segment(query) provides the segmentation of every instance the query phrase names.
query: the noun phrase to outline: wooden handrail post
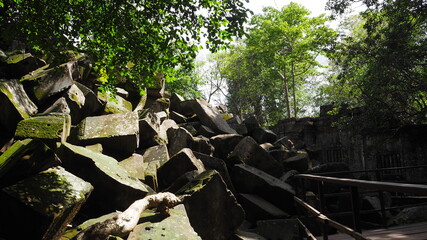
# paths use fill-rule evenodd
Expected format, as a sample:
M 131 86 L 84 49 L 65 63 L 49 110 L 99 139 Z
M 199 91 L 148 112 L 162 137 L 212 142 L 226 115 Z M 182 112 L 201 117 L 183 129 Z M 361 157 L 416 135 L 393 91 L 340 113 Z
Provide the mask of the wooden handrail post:
M 360 207 L 359 194 L 358 187 L 354 186 L 352 186 L 350 187 L 351 191 L 351 198 L 352 206 L 353 218 L 354 230 L 360 233 L 361 233 L 360 218 Z
M 324 188 L 324 183 L 323 181 L 319 181 L 318 184 L 318 191 L 320 203 L 320 212 L 322 213 L 326 213 L 325 210 L 326 210 L 325 208 L 326 204 L 325 206 Z

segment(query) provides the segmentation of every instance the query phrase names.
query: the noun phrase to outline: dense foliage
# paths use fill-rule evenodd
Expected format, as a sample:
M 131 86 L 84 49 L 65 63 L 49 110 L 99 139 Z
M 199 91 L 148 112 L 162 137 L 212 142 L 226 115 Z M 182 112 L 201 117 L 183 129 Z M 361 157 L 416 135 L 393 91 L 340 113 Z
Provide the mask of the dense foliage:
M 215 51 L 222 48 L 230 41 L 232 36 L 242 36 L 248 11 L 243 5 L 243 0 L 192 0 L 188 1 L 174 0 L 153 1 L 137 0 L 71 0 L 67 1 L 35 0 L 28 1 L 18 0 L 0 0 L 0 32 L 3 47 L 13 40 L 18 40 L 25 42 L 30 51 L 57 56 L 66 51 L 72 50 L 82 52 L 94 61 L 98 71 L 105 81 L 114 82 L 130 79 L 140 86 L 149 85 L 151 80 L 159 71 L 166 75 L 176 67 L 180 66 L 189 67 L 199 48 L 202 38 L 206 39 L 206 45 L 210 50 Z
M 281 9 L 265 8 L 262 14 L 253 16 L 247 37 L 219 58 L 222 76 L 227 79 L 228 91 L 228 104 L 230 109 L 239 115 L 250 114 L 255 114 L 259 121 L 265 124 L 272 124 L 285 117 L 295 117 L 304 112 L 304 102 L 302 101 L 307 81 L 318 74 L 318 70 L 321 65 L 318 61 L 318 57 L 328 51 L 335 37 L 335 32 L 326 25 L 328 18 L 324 15 L 316 17 L 310 17 L 310 12 L 302 6 L 295 3 L 291 3 Z
M 337 44 L 333 58 L 333 71 L 330 77 L 330 85 L 324 89 L 324 98 L 339 104 L 349 104 L 353 106 L 363 106 L 365 113 L 352 120 L 358 120 L 366 127 L 382 127 L 399 126 L 403 124 L 410 124 L 425 123 L 427 118 L 427 3 L 422 0 L 386 0 L 384 1 L 364 1 L 367 8 L 359 17 L 347 24 L 350 34 L 346 34 Z M 346 0 L 330 0 L 328 7 L 338 13 L 342 13 L 348 5 L 356 1 Z

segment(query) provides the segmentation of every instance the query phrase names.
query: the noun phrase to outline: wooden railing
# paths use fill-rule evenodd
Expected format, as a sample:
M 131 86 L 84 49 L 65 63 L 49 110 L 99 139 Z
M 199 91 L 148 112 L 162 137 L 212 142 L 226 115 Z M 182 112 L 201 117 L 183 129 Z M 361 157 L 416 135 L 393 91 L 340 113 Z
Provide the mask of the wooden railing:
M 299 182 L 297 190 L 297 194 L 294 198 L 299 214 L 298 221 L 300 225 L 301 232 L 305 234 L 306 238 L 311 239 L 316 239 L 314 236 L 304 224 L 301 218 L 301 207 L 319 222 L 321 223 L 323 239 L 327 240 L 328 238 L 329 227 L 332 227 L 343 233 L 347 234 L 355 239 L 367 239 L 361 233 L 361 226 L 360 215 L 361 211 L 359 189 L 369 189 L 378 191 L 381 205 L 381 214 L 385 220 L 385 211 L 383 193 L 384 191 L 391 192 L 406 193 L 427 196 L 427 185 L 421 184 L 413 184 L 373 181 L 361 180 L 346 178 L 340 178 L 307 174 L 299 174 L 294 176 Z M 324 186 L 325 183 L 331 183 L 349 187 L 351 205 L 353 210 L 351 211 L 353 223 L 352 228 L 344 225 L 326 216 L 325 209 L 326 205 L 325 201 Z M 317 182 L 318 197 L 320 201 L 319 208 L 321 209 L 316 209 L 306 202 L 305 186 L 304 181 L 312 181 Z M 339 173 L 342 174 L 342 172 L 336 172 L 335 174 Z

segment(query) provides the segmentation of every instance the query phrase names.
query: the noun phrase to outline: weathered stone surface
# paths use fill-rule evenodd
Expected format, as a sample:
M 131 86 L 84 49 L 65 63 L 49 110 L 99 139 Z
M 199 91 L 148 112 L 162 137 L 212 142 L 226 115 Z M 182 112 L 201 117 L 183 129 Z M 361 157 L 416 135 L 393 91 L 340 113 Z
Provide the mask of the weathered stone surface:
M 170 112 L 170 119 L 174 120 L 175 122 L 179 124 L 182 123 L 186 123 L 187 118 L 185 116 L 178 113 L 174 111 Z
M 169 210 L 169 216 L 165 216 L 151 211 L 147 211 L 143 212 L 142 216 L 143 216 L 140 220 L 140 224 L 136 226 L 127 239 L 130 240 L 149 240 L 147 239 L 155 240 L 176 239 L 201 240 L 200 236 L 198 236 L 191 225 L 186 212 L 184 205 L 181 204 Z
M 112 94 L 108 92 L 104 93 L 98 92 L 98 98 L 105 104 L 104 111 L 106 114 L 123 113 L 131 112 L 132 110 L 132 105 L 131 103 L 120 96 L 116 95 L 113 96 Z
M 45 65 L 47 63 L 40 59 L 35 57 L 30 53 L 24 53 L 26 52 L 18 53 L 16 52 L 12 54 L 6 54 L 1 50 L 0 57 L 0 78 L 13 79 L 19 79 L 25 75 Z
M 15 137 L 19 139 L 32 138 L 47 140 L 51 140 L 65 142 L 67 138 L 70 134 L 71 124 L 71 119 L 68 114 L 54 113 L 46 115 L 33 117 L 23 120 L 19 122 L 15 133 Z
M 6 151 L 0 156 L 0 187 L 8 186 L 31 175 L 47 169 L 51 167 L 59 165 L 60 161 L 52 150 L 40 141 L 36 139 L 26 139 L 21 141 L 17 141 Z
M 398 214 L 388 221 L 388 225 L 400 225 L 414 223 L 420 222 L 427 221 L 427 206 L 418 206 L 420 207 L 416 207 L 406 208 L 399 212 Z
M 158 161 L 160 165 L 162 165 L 169 160 L 170 156 L 169 155 L 168 150 L 166 145 L 158 145 L 149 148 L 145 150 L 144 155 L 143 153 L 144 161 L 147 162 Z
M 218 158 L 213 157 L 202 153 L 197 152 L 193 152 L 196 157 L 201 160 L 203 164 L 207 170 L 215 170 L 220 174 L 228 189 L 236 196 L 237 193 L 232 183 L 227 166 L 223 160 Z
M 160 161 L 152 161 L 144 164 L 145 165 L 145 169 L 144 176 L 145 176 L 144 183 L 148 185 L 150 187 L 156 192 L 160 191 L 159 190 L 158 183 L 157 170 L 160 166 Z
M 168 118 L 168 115 L 166 111 L 159 111 L 161 112 L 157 112 L 155 113 L 156 117 L 161 121 L 159 122 L 162 122 Z
M 103 106 L 101 102 L 93 91 L 84 85 L 77 82 L 75 84 L 82 92 L 85 98 L 85 102 L 81 110 L 81 114 L 82 118 L 83 119 L 89 116 L 94 113 L 99 112 Z
M 196 170 L 200 173 L 204 171 L 205 169 L 202 162 L 194 156 L 193 152 L 189 148 L 185 148 L 173 156 L 165 163 L 159 168 L 157 172 L 159 181 L 160 190 L 169 186 L 177 179 L 182 175 L 189 171 Z
M 104 221 L 118 215 L 120 213 L 118 212 L 112 212 L 114 213 L 110 213 L 97 218 L 93 218 L 86 221 L 74 228 L 67 230 L 62 236 L 60 240 L 68 240 L 72 239 L 77 235 L 83 230 L 93 225 Z
M 238 134 L 243 135 L 248 135 L 248 130 L 245 124 L 241 123 L 243 124 L 229 123 L 229 126 L 235 130 Z
M 77 87 L 74 83 L 63 95 L 64 96 L 57 100 L 48 108 L 43 112 L 45 114 L 54 112 L 63 113 L 69 114 L 71 117 L 71 121 L 73 125 L 77 125 L 81 121 L 82 117 L 82 109 L 85 104 L 86 100 L 84 95 L 82 91 Z
M 251 135 L 259 144 L 266 143 L 274 143 L 277 139 L 278 138 L 277 135 L 270 130 L 262 128 L 256 128 L 251 134 Z
M 247 231 L 238 230 L 233 240 L 267 240 L 267 239 L 255 233 Z
M 252 116 L 247 118 L 242 122 L 246 125 L 246 127 L 249 134 L 250 134 L 257 129 L 261 128 L 261 127 L 258 121 L 255 117 L 256 116 Z
M 183 149 L 188 147 L 191 141 L 193 141 L 193 137 L 186 129 L 179 127 L 181 128 L 169 128 L 167 131 L 167 135 L 169 143 L 168 144 L 168 150 L 170 155 L 172 156 L 174 155 Z
M 24 76 L 21 80 L 25 83 L 29 83 L 32 87 L 32 93 L 37 100 L 41 102 L 52 96 L 65 90 L 71 87 L 74 83 L 74 79 L 73 75 L 79 75 L 77 66 L 76 62 L 70 62 L 51 68 L 47 68 L 48 66 L 43 67 L 36 70 L 30 74 Z
M 193 141 L 190 142 L 189 147 L 191 150 L 209 155 L 213 154 L 214 148 L 212 144 L 211 145 L 209 139 L 205 137 L 195 137 L 194 136 Z
M 186 100 L 183 97 L 176 93 L 173 93 L 171 97 L 170 98 L 170 102 L 171 102 L 170 106 L 170 110 L 171 112 L 174 111 L 178 113 L 181 113 L 180 103 Z
M 237 192 L 241 193 L 254 194 L 259 196 L 278 207 L 284 211 L 289 214 L 293 214 L 295 210 L 293 203 L 293 197 L 295 193 L 292 186 L 262 171 L 248 165 L 242 164 L 238 164 L 233 168 L 232 175 L 232 179 Z
M 283 168 L 281 164 L 277 161 L 264 149 L 260 146 L 258 144 L 254 139 L 248 136 L 242 139 L 236 146 L 233 151 L 232 156 L 235 160 L 236 159 L 241 162 L 257 168 L 275 177 L 280 177 L 283 173 Z
M 138 114 L 136 113 L 130 112 L 128 113 L 121 113 L 85 118 L 79 125 L 77 139 L 83 144 L 88 144 L 101 143 L 105 150 L 114 150 L 125 153 L 133 153 L 135 149 L 139 146 L 139 131 Z
M 142 111 L 144 112 L 139 112 L 139 116 L 140 120 L 139 119 L 140 139 L 141 147 L 149 147 L 157 145 L 167 144 L 168 140 L 164 134 L 160 132 L 161 129 L 160 120 L 153 112 L 149 111 Z
M 213 130 L 206 126 L 202 125 L 198 128 L 197 134 L 205 137 L 210 138 L 216 135 L 217 135 Z
M 201 99 L 198 99 L 194 100 L 189 100 L 184 102 L 191 107 L 191 108 L 199 118 L 203 125 L 207 126 L 213 130 L 219 133 L 234 134 L 236 134 L 236 131 L 230 127 L 227 123 L 218 112 L 214 111 L 205 100 Z
M 143 110 L 145 107 L 147 100 L 147 95 L 145 94 L 141 96 L 140 96 L 139 100 L 135 107 L 133 111 L 136 112 L 143 111 Z
M 151 111 L 155 113 L 159 112 L 166 111 L 169 109 L 170 103 L 169 99 L 165 98 L 157 98 L 150 107 Z
M 238 227 L 244 221 L 244 212 L 242 208 L 237 202 L 233 194 L 227 188 L 219 173 L 214 170 L 208 170 L 199 175 L 199 176 L 182 188 L 177 194 L 184 195 L 184 204 L 188 214 L 191 224 L 196 232 L 205 240 L 223 240 L 230 239 Z
M 299 236 L 299 230 L 298 223 L 296 219 L 278 219 L 274 220 L 263 220 L 257 222 L 257 230 L 260 235 L 268 239 L 292 240 L 300 239 Z
M 129 175 L 133 177 L 142 180 L 146 179 L 145 178 L 145 173 L 146 167 L 144 164 L 144 158 L 142 155 L 134 153 L 130 157 L 119 162 L 118 164 L 128 171 Z
M 291 169 L 296 170 L 300 172 L 305 172 L 308 168 L 309 160 L 307 155 L 297 155 L 286 159 L 282 161 L 283 164 L 286 169 L 291 170 Z
M 108 156 L 98 153 L 92 151 L 83 147 L 77 146 L 67 143 L 63 143 L 59 153 L 64 166 L 67 170 L 93 184 L 95 189 L 86 205 L 85 213 L 91 216 L 96 216 L 117 210 L 124 210 L 136 200 L 143 198 L 152 190 L 141 182 L 135 178 L 130 176 L 128 172 L 124 168 L 120 166 L 116 160 Z
M 30 99 L 26 93 L 21 83 L 17 80 L 0 80 L 0 125 L 4 126 L 3 132 L 7 132 L 10 134 L 14 133 L 18 122 L 22 120 L 30 117 L 38 112 L 38 108 Z
M 214 156 L 224 160 L 228 159 L 236 146 L 244 137 L 240 135 L 236 134 L 220 134 L 222 135 L 218 135 L 211 138 L 211 144 L 215 147 L 213 155 Z
M 239 202 L 242 206 L 245 211 L 246 216 L 246 220 L 250 221 L 255 224 L 258 220 L 267 220 L 272 219 L 287 218 L 291 216 L 274 205 L 262 198 L 256 195 L 252 194 L 245 194 L 241 193 L 239 196 Z
M 93 188 L 90 184 L 64 170 L 61 166 L 47 170 L 23 180 L 13 185 L 3 188 L 0 194 L 0 210 L 3 216 L 8 216 L 0 218 L 0 236 L 10 239 L 59 239 L 63 233 L 91 192 Z

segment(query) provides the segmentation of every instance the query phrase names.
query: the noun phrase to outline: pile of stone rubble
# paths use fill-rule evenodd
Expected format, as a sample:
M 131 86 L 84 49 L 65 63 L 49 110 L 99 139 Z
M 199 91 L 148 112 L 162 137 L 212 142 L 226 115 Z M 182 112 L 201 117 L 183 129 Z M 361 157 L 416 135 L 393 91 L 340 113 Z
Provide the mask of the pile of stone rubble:
M 54 66 L 47 65 L 43 61 L 25 53 L 8 54 L 1 52 L 0 73 L 0 239 L 72 239 L 78 232 L 118 211 L 123 211 L 136 200 L 157 192 L 171 192 L 181 198 L 183 203 L 169 210 L 167 218 L 153 210 L 143 212 L 139 223 L 125 239 L 275 239 L 274 235 L 281 235 L 283 239 L 293 239 L 297 230 L 293 216 L 295 212 L 293 201 L 294 189 L 287 181 L 292 175 L 292 169 L 303 171 L 307 169 L 308 161 L 307 153 L 295 150 L 288 139 L 280 139 L 272 132 L 261 127 L 254 117 L 243 121 L 227 112 L 224 108 L 211 106 L 202 99 L 185 100 L 177 94 L 168 95 L 163 88 L 147 89 L 147 94 L 142 96 L 118 88 L 117 95 L 97 92 L 92 81 L 88 81 L 89 64 L 83 58 Z M 123 239 L 112 235 L 110 239 Z

